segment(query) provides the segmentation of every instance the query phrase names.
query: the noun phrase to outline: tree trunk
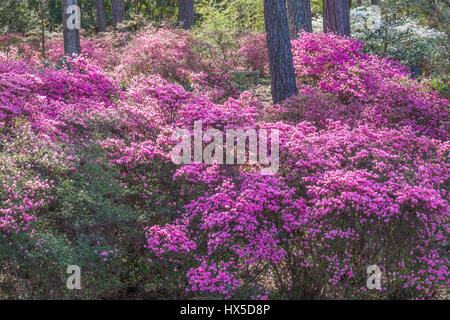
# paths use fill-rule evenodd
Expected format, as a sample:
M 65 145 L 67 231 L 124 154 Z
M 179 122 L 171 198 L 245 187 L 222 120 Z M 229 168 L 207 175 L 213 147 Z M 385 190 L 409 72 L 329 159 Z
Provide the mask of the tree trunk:
M 300 31 L 300 30 L 304 30 L 308 32 L 312 32 L 312 22 L 311 13 L 310 0 L 288 0 L 289 25 L 290 29 L 290 33 L 291 39 L 296 39 Z
M 124 4 L 124 0 L 111 0 L 112 5 L 113 23 L 114 29 L 116 29 L 118 24 L 124 20 L 125 20 L 125 13 Z
M 194 0 L 178 0 L 178 21 L 179 23 L 183 28 L 187 30 L 191 28 L 193 26 L 194 22 Z
M 289 28 L 287 16 L 286 4 L 285 0 L 264 0 L 264 10 L 265 26 L 267 34 L 267 41 L 269 56 L 272 97 L 274 103 L 279 103 L 292 96 L 298 94 L 296 83 L 290 39 L 289 38 Z
M 69 10 L 69 6 L 78 6 L 77 0 L 62 0 L 62 15 L 63 29 L 64 47 L 64 51 L 65 55 L 71 56 L 74 54 L 81 54 L 80 36 L 79 34 L 80 10 Z
M 45 18 L 44 5 L 43 1 L 45 0 L 40 0 L 39 3 L 40 16 L 41 24 L 41 44 L 42 50 L 41 55 L 42 53 L 42 58 L 45 59 L 46 57 L 46 52 L 45 33 Z
M 379 0 L 371 0 L 371 5 L 378 5 L 379 4 Z
M 104 11 L 103 0 L 96 0 L 96 7 L 98 26 L 98 32 L 106 32 L 106 24 L 105 20 Z
M 323 23 L 324 33 L 332 32 L 341 35 L 349 36 L 349 38 L 351 34 L 350 23 L 350 15 L 349 0 L 323 0 L 323 17 L 324 15 Z

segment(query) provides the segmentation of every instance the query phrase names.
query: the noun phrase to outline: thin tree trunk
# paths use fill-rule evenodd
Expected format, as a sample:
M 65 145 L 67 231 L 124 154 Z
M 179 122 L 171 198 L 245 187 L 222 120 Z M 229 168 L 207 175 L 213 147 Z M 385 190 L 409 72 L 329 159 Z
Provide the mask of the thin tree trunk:
M 379 0 L 371 0 L 371 5 L 378 5 L 379 4 Z
M 116 29 L 118 24 L 123 21 L 125 20 L 125 16 L 124 1 L 122 0 L 111 0 L 112 6 L 113 21 L 114 29 Z
M 183 28 L 187 30 L 191 28 L 193 26 L 194 22 L 194 0 L 178 0 L 178 21 L 179 23 Z
M 45 59 L 46 57 L 46 52 L 45 33 L 45 19 L 44 6 L 43 1 L 45 0 L 41 0 L 39 1 L 39 5 L 41 24 L 41 38 L 42 54 L 42 58 Z
M 78 5 L 77 0 L 62 0 L 62 13 L 64 45 L 64 49 L 65 55 L 71 56 L 74 54 L 80 54 L 81 52 L 79 29 L 75 22 L 77 11 L 69 11 L 68 13 L 68 8 L 73 5 Z
M 335 33 L 339 35 L 344 35 L 350 37 L 351 33 L 350 22 L 350 13 L 349 0 L 323 0 L 323 17 L 324 15 L 323 24 L 324 32 L 328 33 L 329 32 Z
M 106 32 L 106 24 L 105 20 L 104 11 L 103 0 L 96 0 L 96 7 L 98 26 L 98 32 Z
M 296 39 L 300 31 L 300 30 L 304 30 L 308 32 L 312 32 L 312 22 L 311 13 L 310 0 L 288 0 L 288 9 L 289 21 L 290 33 L 291 39 Z
M 289 37 L 289 28 L 287 16 L 286 4 L 285 0 L 264 0 L 264 10 L 265 26 L 267 34 L 267 41 L 269 56 L 271 81 L 272 97 L 274 103 L 279 103 L 292 96 L 298 94 L 295 77 L 292 52 L 291 51 L 291 45 Z

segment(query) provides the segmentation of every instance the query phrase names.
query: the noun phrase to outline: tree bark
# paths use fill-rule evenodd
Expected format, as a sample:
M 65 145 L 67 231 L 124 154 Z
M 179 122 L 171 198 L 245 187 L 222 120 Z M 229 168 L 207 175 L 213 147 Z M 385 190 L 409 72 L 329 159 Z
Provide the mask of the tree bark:
M 39 6 L 41 25 L 41 44 L 42 50 L 41 55 L 42 53 L 42 58 L 45 59 L 46 57 L 46 52 L 45 33 L 45 18 L 44 5 L 43 1 L 45 0 L 40 0 L 39 2 Z
M 106 24 L 105 20 L 104 11 L 103 0 L 96 0 L 96 7 L 98 26 L 98 32 L 106 32 Z
M 289 38 L 289 28 L 287 16 L 286 4 L 285 0 L 264 0 L 264 10 L 265 26 L 267 34 L 267 41 L 270 66 L 271 86 L 273 102 L 278 103 L 294 95 L 298 94 L 296 83 L 290 39 Z
M 118 24 L 124 20 L 125 20 L 125 13 L 124 4 L 124 0 L 111 0 L 112 5 L 113 23 L 114 29 L 116 29 Z
M 178 0 L 178 21 L 179 23 L 183 28 L 187 30 L 191 28 L 193 26 L 194 22 L 194 0 Z
M 290 35 L 291 39 L 296 39 L 300 31 L 300 30 L 304 30 L 308 32 L 312 32 L 312 22 L 311 13 L 310 0 L 288 0 L 288 7 L 289 21 Z
M 371 0 L 371 5 L 378 5 L 379 4 L 379 0 Z
M 351 33 L 350 22 L 350 13 L 349 0 L 323 0 L 323 28 L 326 33 L 332 32 L 341 35 L 350 37 Z
M 79 30 L 77 27 L 74 27 L 74 21 L 76 12 L 73 11 L 68 13 L 68 8 L 73 5 L 78 5 L 77 0 L 62 0 L 62 17 L 63 29 L 64 47 L 64 51 L 65 55 L 71 56 L 74 54 L 80 54 L 81 50 Z

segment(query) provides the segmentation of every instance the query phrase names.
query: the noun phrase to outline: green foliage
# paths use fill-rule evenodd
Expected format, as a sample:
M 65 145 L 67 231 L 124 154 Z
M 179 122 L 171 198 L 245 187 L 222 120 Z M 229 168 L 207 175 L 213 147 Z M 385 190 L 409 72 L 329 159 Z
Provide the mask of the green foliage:
M 205 29 L 218 28 L 238 33 L 246 31 L 251 31 L 264 32 L 263 0 L 238 0 L 228 1 L 206 0 L 201 0 L 196 5 L 195 10 L 201 16 L 200 25 Z
M 449 85 L 449 81 L 444 79 L 443 77 L 434 77 L 428 80 L 428 79 L 425 80 L 429 81 L 430 91 L 435 90 L 439 91 L 440 93 L 448 99 L 450 98 Z
M 0 153 L 0 165 L 8 165 L 10 172 L 19 171 L 22 166 L 34 168 L 26 172 L 55 180 L 54 198 L 50 206 L 41 208 L 37 214 L 38 219 L 33 225 L 33 237 L 20 233 L 9 239 L 0 239 L 0 266 L 6 290 L 2 285 L 2 293 L 8 298 L 42 298 L 46 299 L 59 298 L 104 298 L 113 297 L 127 288 L 136 284 L 139 278 L 129 276 L 129 272 L 137 272 L 139 266 L 148 267 L 142 261 L 143 251 L 142 226 L 135 211 L 126 204 L 127 191 L 118 183 L 119 171 L 109 166 L 99 146 L 92 144 L 78 149 L 79 165 L 70 170 L 51 157 L 49 150 L 40 149 L 36 152 L 24 152 L 27 144 L 36 139 L 28 130 L 26 120 L 21 120 L 13 127 L 16 137 L 13 142 L 16 150 L 14 154 Z M 83 290 L 79 292 L 66 289 L 67 269 L 68 265 L 77 265 L 81 267 L 83 276 Z M 20 282 L 19 286 L 15 285 L 16 280 Z M 141 217 L 142 223 L 147 221 Z
M 177 0 L 144 0 L 140 1 L 125 1 L 125 9 L 128 13 L 131 18 L 135 17 L 137 15 L 144 16 L 150 20 L 157 23 L 166 22 L 175 22 L 177 18 Z
M 214 63 L 219 64 L 219 61 L 225 61 L 231 65 L 234 63 L 232 54 L 238 49 L 240 45 L 236 39 L 250 31 L 260 32 L 264 32 L 263 0 L 254 1 L 250 0 L 220 1 L 214 0 L 202 0 L 197 3 L 195 9 L 199 16 L 197 27 L 194 32 L 205 46 L 199 50 L 213 59 Z
M 311 11 L 313 16 L 322 15 L 323 9 L 323 0 L 311 0 Z
M 449 35 L 448 23 L 449 15 L 449 4 L 447 0 L 386 0 L 379 2 L 384 15 L 391 18 L 392 21 L 404 17 L 408 17 L 416 19 L 422 23 L 443 32 Z
M 0 3 L 0 32 L 19 33 L 23 34 L 34 27 L 37 23 L 37 13 L 36 8 L 33 4 L 33 1 L 21 0 L 2 0 Z
M 231 53 L 237 49 L 237 44 L 234 40 L 235 35 L 233 30 L 229 29 L 226 17 L 221 14 L 217 11 L 210 12 L 200 28 L 196 29 L 196 35 L 204 44 L 212 44 L 212 46 L 205 48 L 211 57 L 215 57 L 218 53 L 222 61 L 228 59 Z

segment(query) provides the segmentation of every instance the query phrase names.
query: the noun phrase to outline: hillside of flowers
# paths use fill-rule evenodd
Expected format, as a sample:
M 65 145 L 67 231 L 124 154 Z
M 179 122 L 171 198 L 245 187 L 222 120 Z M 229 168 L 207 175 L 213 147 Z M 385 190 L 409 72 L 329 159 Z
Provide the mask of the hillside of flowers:
M 237 40 L 238 48 L 228 53 L 226 58 L 201 54 L 210 44 L 180 29 L 147 27 L 135 33 L 110 33 L 82 38 L 83 55 L 71 59 L 64 57 L 61 38 L 51 38 L 46 60 L 30 47 L 21 44 L 0 55 L 0 298 L 51 299 L 71 298 L 94 299 L 126 298 L 170 299 L 441 299 L 450 289 L 449 250 L 449 100 L 426 79 L 414 80 L 399 62 L 366 52 L 363 42 L 331 34 L 302 32 L 292 45 L 299 94 L 277 106 L 260 100 L 252 89 L 234 76 L 233 70 L 260 70 L 263 75 L 269 74 L 265 35 L 253 34 Z M 183 128 L 193 134 L 195 121 L 202 121 L 204 133 L 209 129 L 277 129 L 280 133 L 280 167 L 276 175 L 262 175 L 260 164 L 202 164 L 176 165 L 171 158 L 174 129 Z M 82 266 L 83 290 L 67 290 L 67 265 Z M 378 265 L 383 273 L 380 290 L 367 290 L 367 266 Z

